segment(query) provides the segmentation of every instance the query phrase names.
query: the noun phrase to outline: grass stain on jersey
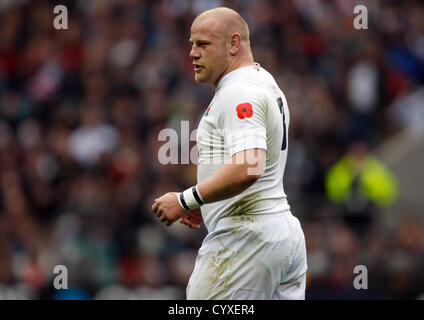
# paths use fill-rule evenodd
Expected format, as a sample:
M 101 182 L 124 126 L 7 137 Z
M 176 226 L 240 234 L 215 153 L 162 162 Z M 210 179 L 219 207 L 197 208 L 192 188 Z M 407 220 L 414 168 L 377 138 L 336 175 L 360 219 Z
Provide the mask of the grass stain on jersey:
M 234 203 L 230 208 L 230 212 L 228 216 L 237 216 L 248 215 L 260 208 L 259 207 L 259 205 L 260 193 L 254 193 L 256 194 L 252 194 L 244 196 Z

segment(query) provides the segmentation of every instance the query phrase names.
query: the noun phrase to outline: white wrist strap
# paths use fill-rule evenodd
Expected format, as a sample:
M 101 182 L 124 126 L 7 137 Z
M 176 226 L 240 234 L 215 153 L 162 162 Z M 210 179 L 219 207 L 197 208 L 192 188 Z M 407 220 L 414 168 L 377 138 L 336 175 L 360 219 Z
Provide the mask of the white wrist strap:
M 183 205 L 182 200 L 182 193 L 178 193 L 177 196 L 178 201 L 181 207 L 187 211 L 189 211 L 189 209 L 185 203 Z
M 179 194 L 178 199 L 180 204 L 185 210 L 190 211 L 188 210 L 199 208 L 200 206 L 204 204 L 204 202 L 198 190 L 197 185 L 190 188 Z

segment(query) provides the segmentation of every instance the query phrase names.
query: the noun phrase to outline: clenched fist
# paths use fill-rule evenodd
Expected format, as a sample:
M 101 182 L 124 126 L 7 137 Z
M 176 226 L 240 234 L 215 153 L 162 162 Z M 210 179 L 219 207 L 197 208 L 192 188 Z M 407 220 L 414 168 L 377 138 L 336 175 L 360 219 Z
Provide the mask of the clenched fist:
M 180 205 L 177 198 L 178 193 L 174 192 L 170 192 L 156 199 L 152 207 L 152 211 L 159 217 L 160 221 L 164 223 L 169 226 L 177 220 L 184 216 L 186 212 Z

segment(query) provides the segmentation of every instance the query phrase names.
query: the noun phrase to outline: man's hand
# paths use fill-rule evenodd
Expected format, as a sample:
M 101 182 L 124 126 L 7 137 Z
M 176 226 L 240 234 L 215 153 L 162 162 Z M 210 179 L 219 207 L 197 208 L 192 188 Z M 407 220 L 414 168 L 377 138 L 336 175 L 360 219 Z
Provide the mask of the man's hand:
M 157 199 L 155 201 L 152 207 L 152 211 L 159 217 L 160 221 L 164 223 L 169 226 L 177 220 L 184 216 L 187 212 L 181 207 L 177 199 L 178 193 L 174 192 L 169 192 Z
M 179 219 L 179 222 L 186 225 L 190 228 L 195 228 L 200 229 L 201 223 L 202 225 L 203 219 L 201 213 L 200 208 L 196 209 L 194 209 L 187 212 L 183 217 Z

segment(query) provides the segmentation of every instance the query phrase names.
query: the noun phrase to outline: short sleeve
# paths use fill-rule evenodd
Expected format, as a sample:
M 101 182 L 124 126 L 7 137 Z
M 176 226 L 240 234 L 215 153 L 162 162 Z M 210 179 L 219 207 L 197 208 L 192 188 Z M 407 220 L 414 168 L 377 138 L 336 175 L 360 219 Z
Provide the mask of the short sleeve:
M 220 104 L 222 109 L 220 115 L 219 123 L 223 132 L 224 141 L 231 156 L 240 151 L 256 148 L 267 149 L 266 137 L 265 114 L 265 110 L 266 100 L 264 94 L 253 89 L 232 86 L 225 91 L 220 98 Z

